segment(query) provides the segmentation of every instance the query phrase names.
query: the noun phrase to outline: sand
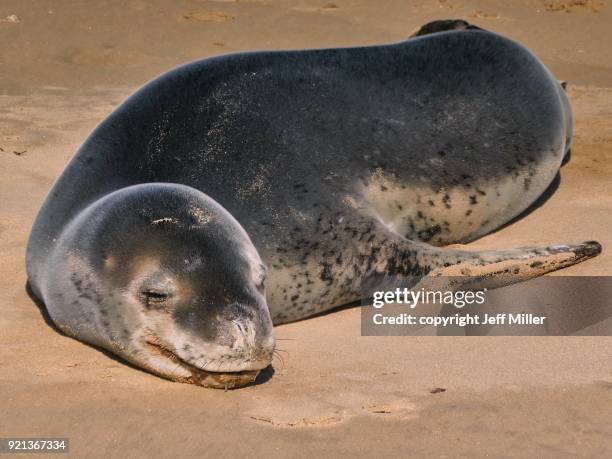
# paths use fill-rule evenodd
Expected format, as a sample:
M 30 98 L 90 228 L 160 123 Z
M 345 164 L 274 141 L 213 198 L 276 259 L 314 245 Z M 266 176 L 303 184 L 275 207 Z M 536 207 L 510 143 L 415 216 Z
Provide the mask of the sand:
M 99 351 L 55 332 L 25 291 L 24 252 L 30 225 L 47 191 L 87 133 L 139 85 L 171 67 L 197 58 L 242 50 L 365 45 L 401 40 L 427 20 L 460 17 L 513 38 L 531 48 L 560 79 L 567 79 L 577 125 L 572 160 L 565 168 L 556 194 L 527 217 L 470 245 L 491 248 L 597 239 L 607 248 L 600 257 L 563 271 L 567 275 L 612 275 L 612 46 L 612 2 L 603 0 L 495 1 L 274 1 L 270 0 L 164 1 L 44 1 L 4 0 L 0 4 L 0 330 L 0 436 L 57 436 L 70 438 L 72 455 L 77 457 L 312 456 L 317 454 L 365 456 L 378 454 L 447 457 L 604 457 L 612 454 L 612 337 L 360 337 L 360 310 L 351 309 L 276 328 L 283 360 L 274 362 L 275 375 L 260 384 L 235 391 L 224 392 L 166 381 L 128 366 Z

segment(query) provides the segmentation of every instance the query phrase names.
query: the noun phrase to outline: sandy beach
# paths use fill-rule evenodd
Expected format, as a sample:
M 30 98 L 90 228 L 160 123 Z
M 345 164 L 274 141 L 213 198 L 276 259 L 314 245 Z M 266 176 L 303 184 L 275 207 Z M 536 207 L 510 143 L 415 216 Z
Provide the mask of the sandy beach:
M 203 57 L 248 50 L 313 48 L 378 44 L 403 40 L 422 24 L 435 19 L 461 18 L 519 41 L 533 51 L 559 79 L 566 80 L 576 122 L 571 161 L 562 169 L 560 186 L 548 201 L 524 218 L 470 245 L 488 249 L 597 239 L 605 249 L 600 256 L 554 275 L 612 276 L 612 0 L 422 1 L 211 0 L 49 1 L 3 0 L 0 4 L 0 374 L 0 437 L 67 437 L 74 457 L 283 457 L 400 455 L 410 457 L 612 457 L 612 337 L 361 337 L 359 308 L 347 309 L 275 329 L 282 357 L 257 385 L 227 392 L 170 382 L 134 368 L 102 352 L 56 332 L 26 290 L 24 254 L 30 226 L 48 190 L 87 134 L 136 88 L 169 68 Z

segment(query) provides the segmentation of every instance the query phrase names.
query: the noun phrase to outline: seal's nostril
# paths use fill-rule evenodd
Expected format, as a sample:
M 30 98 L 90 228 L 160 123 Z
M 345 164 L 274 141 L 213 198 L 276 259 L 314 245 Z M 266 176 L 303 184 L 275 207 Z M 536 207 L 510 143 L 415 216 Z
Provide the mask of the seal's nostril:
M 162 301 L 166 300 L 169 296 L 168 294 L 164 292 L 152 291 L 148 290 L 150 291 L 142 291 L 141 294 L 142 296 L 147 298 L 150 301 Z
M 233 325 L 234 324 L 242 338 L 245 339 L 248 337 L 248 331 L 249 329 L 247 324 L 242 322 L 239 320 L 232 320 Z

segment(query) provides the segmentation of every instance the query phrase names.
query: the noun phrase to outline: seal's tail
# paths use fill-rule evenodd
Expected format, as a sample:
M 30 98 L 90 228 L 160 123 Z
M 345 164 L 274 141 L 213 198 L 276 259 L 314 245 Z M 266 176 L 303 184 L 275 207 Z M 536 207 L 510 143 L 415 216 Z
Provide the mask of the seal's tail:
M 492 251 L 466 251 L 431 247 L 430 253 L 437 262 L 435 268 L 429 273 L 428 277 L 433 279 L 443 277 L 465 277 L 465 282 L 460 282 L 465 289 L 467 283 L 472 288 L 495 288 L 516 283 L 540 276 L 544 274 L 576 264 L 598 255 L 603 249 L 597 241 L 588 241 L 573 245 L 568 244 L 537 247 L 525 247 L 508 250 Z

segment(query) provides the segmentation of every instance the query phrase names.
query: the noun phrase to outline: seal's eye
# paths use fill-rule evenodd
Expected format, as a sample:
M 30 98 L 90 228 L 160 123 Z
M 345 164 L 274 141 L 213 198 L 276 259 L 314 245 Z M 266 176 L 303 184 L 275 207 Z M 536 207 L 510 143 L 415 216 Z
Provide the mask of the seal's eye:
M 171 295 L 167 292 L 161 291 L 159 290 L 148 289 L 140 291 L 140 299 L 146 307 L 151 309 L 162 308 L 164 304 Z
M 148 309 L 166 309 L 168 302 L 176 291 L 176 287 L 174 281 L 166 274 L 162 272 L 154 272 L 145 278 L 140 285 L 137 291 L 137 295 L 140 302 Z

